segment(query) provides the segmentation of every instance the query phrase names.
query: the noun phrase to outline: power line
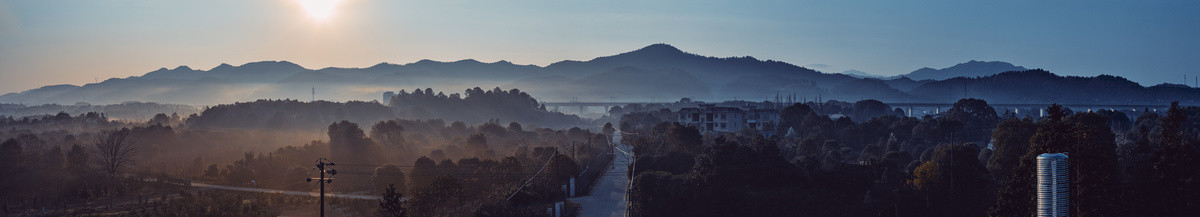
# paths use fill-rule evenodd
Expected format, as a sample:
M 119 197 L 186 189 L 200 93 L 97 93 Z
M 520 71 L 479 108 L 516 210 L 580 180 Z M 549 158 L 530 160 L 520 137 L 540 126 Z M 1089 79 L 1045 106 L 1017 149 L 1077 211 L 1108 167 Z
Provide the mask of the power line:
M 506 201 L 510 200 L 514 196 L 518 193 L 526 186 L 544 170 L 557 155 L 557 154 L 551 156 L 539 171 L 527 180 L 512 194 L 508 197 L 507 196 Z

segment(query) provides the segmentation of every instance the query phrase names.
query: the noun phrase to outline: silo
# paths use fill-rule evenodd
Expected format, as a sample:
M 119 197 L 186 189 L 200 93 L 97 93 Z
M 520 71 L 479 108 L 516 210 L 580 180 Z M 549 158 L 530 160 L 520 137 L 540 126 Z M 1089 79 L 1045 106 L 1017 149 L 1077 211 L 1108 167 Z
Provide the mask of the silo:
M 1047 153 L 1037 156 L 1037 217 L 1064 217 L 1068 216 L 1069 208 L 1069 183 L 1068 156 L 1064 153 Z

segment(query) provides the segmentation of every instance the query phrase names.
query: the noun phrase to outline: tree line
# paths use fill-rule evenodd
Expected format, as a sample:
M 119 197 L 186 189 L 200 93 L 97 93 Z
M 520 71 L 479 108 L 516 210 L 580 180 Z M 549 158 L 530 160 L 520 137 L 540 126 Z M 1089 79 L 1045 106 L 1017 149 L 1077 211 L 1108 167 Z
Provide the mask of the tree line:
M 884 115 L 857 122 L 846 117 L 835 119 L 813 112 L 821 105 L 795 104 L 782 109 L 780 127 L 788 133 L 770 137 L 748 130 L 724 134 L 701 134 L 693 127 L 666 121 L 649 124 L 642 118 L 623 119 L 621 125 L 636 134 L 624 138 L 633 148 L 638 157 L 631 171 L 634 186 L 631 195 L 632 216 L 688 215 L 700 216 L 1031 216 L 1034 212 L 1035 157 L 1041 153 L 1068 152 L 1070 156 L 1071 208 L 1073 216 L 1185 216 L 1198 210 L 1196 180 L 1200 180 L 1196 149 L 1200 127 L 1200 108 L 1174 105 L 1164 114 L 1144 113 L 1131 122 L 1123 113 L 1107 111 L 1076 112 L 1057 105 L 1047 108 L 1048 117 L 1001 117 L 981 99 L 962 99 L 944 114 L 919 118 Z M 652 112 L 632 116 L 656 116 Z

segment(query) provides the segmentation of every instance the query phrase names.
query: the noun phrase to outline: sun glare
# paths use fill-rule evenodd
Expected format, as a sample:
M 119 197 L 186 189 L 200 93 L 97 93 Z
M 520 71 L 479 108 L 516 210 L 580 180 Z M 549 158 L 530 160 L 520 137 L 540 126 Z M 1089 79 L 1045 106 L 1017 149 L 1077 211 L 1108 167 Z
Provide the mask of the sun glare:
M 330 20 L 335 13 L 337 7 L 341 5 L 344 0 L 295 0 L 301 7 L 309 18 L 317 22 L 326 22 Z

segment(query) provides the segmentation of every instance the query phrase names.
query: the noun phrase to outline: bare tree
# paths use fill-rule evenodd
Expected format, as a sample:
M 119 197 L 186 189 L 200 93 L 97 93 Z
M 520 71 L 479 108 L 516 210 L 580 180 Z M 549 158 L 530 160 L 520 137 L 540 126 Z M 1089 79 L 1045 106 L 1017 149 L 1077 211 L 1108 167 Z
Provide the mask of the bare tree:
M 132 131 L 127 128 L 123 128 L 118 130 L 103 132 L 99 134 L 93 150 L 97 156 L 97 162 L 105 174 L 112 178 L 118 177 L 124 169 L 130 166 L 133 162 L 133 157 L 135 156 L 136 150 L 132 143 L 128 142 L 127 140 Z

